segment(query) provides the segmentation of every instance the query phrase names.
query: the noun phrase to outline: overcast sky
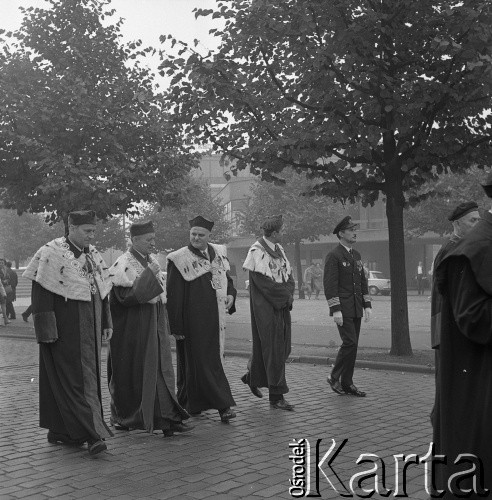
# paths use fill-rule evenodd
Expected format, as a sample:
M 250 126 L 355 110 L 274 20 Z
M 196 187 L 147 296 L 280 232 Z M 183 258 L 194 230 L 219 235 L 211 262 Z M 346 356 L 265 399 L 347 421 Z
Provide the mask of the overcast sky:
M 195 38 L 201 41 L 200 52 L 215 48 L 217 43 L 214 38 L 208 34 L 208 30 L 216 26 L 209 17 L 201 17 L 196 20 L 193 11 L 195 7 L 207 9 L 215 8 L 217 0 L 112 0 L 110 7 L 116 9 L 116 14 L 113 18 L 114 21 L 121 16 L 125 20 L 121 30 L 126 41 L 140 39 L 147 45 L 155 47 L 159 46 L 159 35 L 173 34 L 177 39 L 192 43 Z M 45 7 L 50 5 L 41 0 L 0 0 L 1 4 L 0 28 L 11 30 L 19 28 L 22 20 L 22 15 L 17 7 Z

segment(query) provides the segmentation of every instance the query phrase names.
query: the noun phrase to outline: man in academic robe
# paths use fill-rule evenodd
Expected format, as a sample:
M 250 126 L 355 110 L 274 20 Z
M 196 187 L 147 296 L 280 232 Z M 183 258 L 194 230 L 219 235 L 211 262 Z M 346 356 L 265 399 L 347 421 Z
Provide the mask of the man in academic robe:
M 371 311 L 371 302 L 368 290 L 368 283 L 360 253 L 352 248 L 356 241 L 358 224 L 353 223 L 350 216 L 345 216 L 334 229 L 333 233 L 339 238 L 339 244 L 326 256 L 324 272 L 324 289 L 330 312 L 338 329 L 342 342 L 330 376 L 327 380 L 334 392 L 341 395 L 345 394 L 360 397 L 365 397 L 366 393 L 354 386 L 353 377 L 357 353 L 362 317 L 369 322 Z
M 108 380 L 111 397 L 111 421 L 117 430 L 143 429 L 153 433 L 154 429 L 162 430 L 165 437 L 170 436 L 177 432 L 186 432 L 194 428 L 182 421 L 190 417 L 179 404 L 175 395 L 175 380 L 171 352 L 169 326 L 165 302 L 165 283 L 163 274 L 157 261 L 151 254 L 155 249 L 155 232 L 152 220 L 133 223 L 130 228 L 131 248 L 121 256 L 117 260 L 110 269 L 110 275 L 113 285 L 110 302 L 114 329 L 108 357 Z
M 440 262 L 435 273 L 436 285 L 442 297 L 439 353 L 440 357 L 437 389 L 439 405 L 436 409 L 433 428 L 435 455 L 445 455 L 447 464 L 436 464 L 435 490 L 445 490 L 444 498 L 454 498 L 458 496 L 469 498 L 483 498 L 485 489 L 492 490 L 492 403 L 492 210 L 489 210 Z M 492 172 L 483 186 L 488 197 L 492 198 Z M 470 454 L 470 460 L 458 459 L 461 454 Z M 476 472 L 470 473 L 474 466 Z
M 263 236 L 250 247 L 243 268 L 249 271 L 249 283 L 252 335 L 252 355 L 248 363 L 248 370 L 241 380 L 250 387 L 251 392 L 258 397 L 264 397 L 259 387 L 268 387 L 270 404 L 273 408 L 290 411 L 294 411 L 294 405 L 287 402 L 284 396 L 289 390 L 286 380 L 285 365 L 291 351 L 291 312 L 295 285 L 290 264 L 280 243 L 283 232 L 283 221 L 281 215 L 267 218 L 262 225 Z
M 225 246 L 210 243 L 211 232 L 214 224 L 200 215 L 190 221 L 190 244 L 168 255 L 167 280 L 167 303 L 171 332 L 176 337 L 177 367 L 177 390 L 179 403 L 192 414 L 199 414 L 202 410 L 217 409 L 222 422 L 227 423 L 237 415 L 231 408 L 235 403 L 223 367 L 223 361 L 226 315 L 234 313 L 236 292 L 229 274 L 230 267 Z
M 480 216 L 477 203 L 469 201 L 461 203 L 455 207 L 453 211 L 449 214 L 448 219 L 453 224 L 453 232 L 449 240 L 441 247 L 436 256 L 433 263 L 433 269 L 436 269 L 444 258 L 456 245 L 476 224 L 480 220 Z M 431 291 L 431 346 L 435 351 L 435 361 L 436 383 L 438 383 L 439 361 L 439 354 L 441 314 L 441 310 L 442 298 L 436 286 L 435 280 L 433 280 Z M 431 415 L 431 421 L 433 421 L 433 416 L 439 403 L 436 399 Z M 436 391 L 437 396 L 440 391 Z
M 35 334 L 40 347 L 39 378 L 39 399 L 40 427 L 48 429 L 48 442 L 79 446 L 87 441 L 89 454 L 95 455 L 107 449 L 104 439 L 113 435 L 103 420 L 101 397 L 101 341 L 111 339 L 112 325 L 108 297 L 111 285 L 108 275 L 108 269 L 99 253 L 90 243 L 94 237 L 97 219 L 94 211 L 70 212 L 68 219 L 69 232 L 67 237 L 54 239 L 39 249 L 22 275 L 32 280 L 32 305 Z

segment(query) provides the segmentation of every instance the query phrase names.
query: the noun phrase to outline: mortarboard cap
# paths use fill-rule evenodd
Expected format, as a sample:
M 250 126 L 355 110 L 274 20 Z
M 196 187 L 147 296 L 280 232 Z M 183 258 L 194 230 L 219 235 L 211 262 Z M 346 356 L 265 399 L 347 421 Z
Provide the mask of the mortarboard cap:
M 333 230 L 333 234 L 338 235 L 339 232 L 344 230 L 358 228 L 360 224 L 354 223 L 353 223 L 350 216 L 346 216 L 341 220 Z
M 70 225 L 79 226 L 79 225 L 88 224 L 97 225 L 97 220 L 96 213 L 92 210 L 85 210 L 83 211 L 78 211 L 70 212 L 68 217 L 68 221 Z
M 214 227 L 214 222 L 207 219 L 206 219 L 200 215 L 199 215 L 189 221 L 190 227 L 190 229 L 194 227 L 199 227 L 207 229 L 208 231 L 212 231 L 213 225 Z
M 447 219 L 452 222 L 461 218 L 467 214 L 473 211 L 478 211 L 478 204 L 474 202 L 463 202 L 458 205 L 450 214 Z
M 152 221 L 148 220 L 150 221 L 140 221 L 133 223 L 130 227 L 130 237 L 142 235 L 155 232 L 154 226 Z

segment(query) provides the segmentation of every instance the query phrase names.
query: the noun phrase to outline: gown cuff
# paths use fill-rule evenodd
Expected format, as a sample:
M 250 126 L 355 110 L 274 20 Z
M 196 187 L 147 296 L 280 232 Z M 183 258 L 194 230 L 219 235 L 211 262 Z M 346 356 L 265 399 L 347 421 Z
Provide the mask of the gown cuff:
M 58 335 L 56 323 L 56 319 L 54 311 L 49 311 L 45 312 L 33 313 L 33 318 L 36 337 L 38 343 L 51 342 L 58 340 Z

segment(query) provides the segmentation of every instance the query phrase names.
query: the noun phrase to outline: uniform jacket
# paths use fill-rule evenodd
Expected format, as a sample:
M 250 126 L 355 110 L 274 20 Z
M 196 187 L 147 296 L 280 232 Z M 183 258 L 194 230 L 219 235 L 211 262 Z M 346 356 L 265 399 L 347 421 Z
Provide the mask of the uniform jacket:
M 368 292 L 368 284 L 359 252 L 353 249 L 353 256 L 349 253 L 345 247 L 340 244 L 328 254 L 325 261 L 324 275 L 323 280 L 325 294 L 330 310 L 330 315 L 337 311 L 341 311 L 343 316 L 354 318 L 363 316 L 363 309 L 371 307 L 371 301 Z

